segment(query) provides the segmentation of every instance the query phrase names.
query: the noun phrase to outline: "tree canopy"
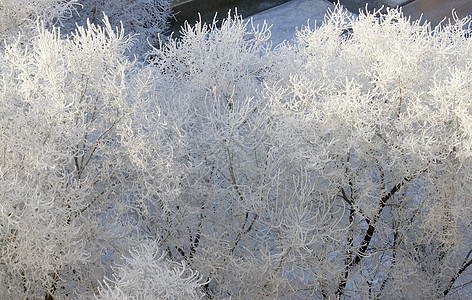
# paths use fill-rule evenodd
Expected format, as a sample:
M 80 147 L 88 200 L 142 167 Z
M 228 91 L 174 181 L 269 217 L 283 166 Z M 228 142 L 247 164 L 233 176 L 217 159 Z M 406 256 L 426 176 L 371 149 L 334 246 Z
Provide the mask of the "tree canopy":
M 351 16 L 338 5 L 319 27 L 299 30 L 295 43 L 270 45 L 270 26 L 254 26 L 251 22 L 230 14 L 222 22 L 186 24 L 180 37 L 158 42 L 149 52 L 134 34 L 152 28 L 112 13 L 96 24 L 88 14 L 70 32 L 75 1 L 37 0 L 11 11 L 13 1 L 0 1 L 0 31 L 3 42 L 0 54 L 0 294 L 10 299 L 267 299 L 283 298 L 348 299 L 406 298 L 411 299 L 464 298 L 471 296 L 472 225 L 472 44 L 469 18 L 435 28 L 407 20 L 398 9 Z M 161 6 L 169 5 L 166 1 L 142 1 Z M 132 56 L 146 52 L 144 60 Z

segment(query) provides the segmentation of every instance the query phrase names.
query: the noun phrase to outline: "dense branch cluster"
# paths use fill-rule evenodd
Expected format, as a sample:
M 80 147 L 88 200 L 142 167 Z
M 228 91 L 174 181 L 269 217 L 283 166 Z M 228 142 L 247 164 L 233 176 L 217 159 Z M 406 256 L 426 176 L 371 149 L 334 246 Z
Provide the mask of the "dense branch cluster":
M 6 19 L 7 10 L 1 10 L 0 87 L 0 294 L 10 299 L 250 299 L 303 298 L 316 299 L 357 298 L 361 299 L 394 298 L 426 299 L 471 297 L 472 225 L 472 43 L 468 18 L 432 30 L 427 24 L 411 23 L 396 9 L 385 14 L 367 13 L 353 17 L 337 6 L 318 28 L 302 28 L 293 44 L 270 45 L 270 27 L 265 24 L 257 26 L 234 15 L 213 24 L 185 24 L 181 37 L 156 44 L 145 60 L 130 59 L 134 31 L 162 27 L 164 23 L 144 24 L 133 3 L 169 4 L 165 1 L 129 1 L 129 18 L 112 14 L 97 25 L 92 17 L 91 1 L 82 7 L 89 19 L 68 32 L 71 20 L 64 20 L 62 30 L 52 24 L 74 8 L 76 1 L 36 1 L 61 10 L 37 22 L 27 19 L 33 12 L 19 9 L 16 19 Z M 1 8 L 11 3 L 3 0 Z

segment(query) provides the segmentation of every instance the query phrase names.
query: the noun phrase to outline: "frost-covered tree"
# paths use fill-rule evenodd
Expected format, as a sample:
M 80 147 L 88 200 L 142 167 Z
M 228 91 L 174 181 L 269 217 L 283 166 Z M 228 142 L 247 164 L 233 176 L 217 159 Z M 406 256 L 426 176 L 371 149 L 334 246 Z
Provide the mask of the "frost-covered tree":
M 180 192 L 172 206 L 143 221 L 152 237 L 160 240 L 162 248 L 167 250 L 173 259 L 186 261 L 191 267 L 212 280 L 206 287 L 206 292 L 217 297 L 231 297 L 258 295 L 259 286 L 253 282 L 264 278 L 256 274 L 265 267 L 257 264 L 244 266 L 246 259 L 265 259 L 253 251 L 259 251 L 256 244 L 248 245 L 246 241 L 253 225 L 259 217 L 258 212 L 265 198 L 263 189 L 272 174 L 271 168 L 276 168 L 268 154 L 271 136 L 266 129 L 271 126 L 267 122 L 267 102 L 261 97 L 264 76 L 267 71 L 267 55 L 270 33 L 266 26 L 255 28 L 238 17 L 230 17 L 217 26 L 216 22 L 209 25 L 198 23 L 194 26 L 187 25 L 183 30 L 181 40 L 172 40 L 153 53 L 154 61 L 150 67 L 156 79 L 156 95 L 160 95 L 159 106 L 167 124 L 173 124 L 168 135 L 181 137 L 181 146 L 174 153 L 174 161 L 181 171 L 179 183 Z M 252 247 L 246 251 L 243 247 Z
M 393 10 L 379 18 L 363 13 L 355 21 L 336 12 L 323 26 L 315 30 L 306 29 L 299 33 L 297 45 L 282 51 L 287 60 L 278 60 L 283 77 L 270 87 L 270 99 L 281 128 L 277 137 L 284 142 L 291 164 L 303 168 L 316 186 L 316 192 L 325 191 L 327 198 L 343 209 L 335 235 L 322 247 L 328 251 L 310 250 L 335 264 L 318 264 L 310 274 L 314 285 L 323 296 L 337 296 L 436 298 L 449 294 L 458 279 L 472 262 L 470 231 L 471 130 L 470 73 L 472 41 L 467 38 L 469 19 L 433 30 L 426 25 L 410 24 L 399 12 Z
M 315 184 L 313 201 L 319 205 L 327 201 L 343 213 L 331 215 L 340 221 L 322 243 L 323 248 L 307 247 L 305 254 L 307 267 L 301 286 L 309 282 L 319 296 L 327 297 L 396 298 L 439 298 L 453 293 L 470 280 L 467 269 L 472 262 L 470 231 L 471 220 L 470 199 L 471 177 L 471 125 L 470 69 L 471 62 L 470 18 L 432 30 L 427 25 L 411 24 L 397 11 L 392 10 L 378 18 L 371 14 L 361 14 L 355 21 L 336 11 L 318 30 L 305 29 L 298 34 L 298 45 L 281 50 L 285 58 L 277 57 L 281 78 L 270 84 L 269 97 L 278 127 L 277 141 L 283 142 L 286 153 L 282 156 L 294 166 L 307 172 L 308 183 Z M 303 256 L 292 255 L 294 261 L 301 262 Z M 307 231 L 305 239 L 311 240 Z
M 153 241 L 144 241 L 130 252 L 130 256 L 125 258 L 124 262 L 118 265 L 115 269 L 114 279 L 107 280 L 101 289 L 98 299 L 107 300 L 140 299 L 201 299 L 203 295 L 199 288 L 205 284 L 198 273 L 187 269 L 184 262 L 179 264 L 165 259 L 166 253 L 161 253 L 157 242 Z
M 410 298 L 466 297 L 463 287 L 470 279 L 472 241 L 470 237 L 471 139 L 470 67 L 472 42 L 468 37 L 467 20 L 433 30 L 426 25 L 410 24 L 398 11 L 392 10 L 385 15 L 362 14 L 354 20 L 337 8 L 320 28 L 300 31 L 296 45 L 267 50 L 268 31 L 264 28 L 255 29 L 237 19 L 224 21 L 220 28 L 198 24 L 184 30 L 182 40 L 172 41 L 155 53 L 157 94 L 161 95 L 160 105 L 168 124 L 174 124 L 173 135 L 183 136 L 181 149 L 175 152 L 174 161 L 181 166 L 180 193 L 174 206 L 143 221 L 173 259 L 183 260 L 211 280 L 205 291 L 215 298 L 282 298 L 297 297 L 334 298 L 338 297 L 381 298 L 403 297 Z
M 320 27 L 300 30 L 296 44 L 271 47 L 269 26 L 256 27 L 236 16 L 225 19 L 221 23 L 185 25 L 181 39 L 172 39 L 151 51 L 149 64 L 133 62 L 124 54 L 131 45 L 130 37 L 106 20 L 103 27 L 90 22 L 66 38 L 39 23 L 35 38 L 14 37 L 5 43 L 0 54 L 0 295 L 13 299 L 95 298 L 102 299 L 180 299 L 375 298 L 469 298 L 472 257 L 471 223 L 472 137 L 472 44 L 469 19 L 434 29 L 425 24 L 410 23 L 396 10 L 350 17 L 338 6 Z
M 131 213 L 140 209 L 150 196 L 158 198 L 166 192 L 165 184 L 172 184 L 172 178 L 165 179 L 170 166 L 165 161 L 171 150 L 159 148 L 166 142 L 148 144 L 159 136 L 161 125 L 158 113 L 146 95 L 146 76 L 137 76 L 137 68 L 124 54 L 130 42 L 123 30 L 115 31 L 105 17 L 104 27 L 88 23 L 87 27 L 80 27 L 67 39 L 61 37 L 57 29 L 50 31 L 39 25 L 39 33 L 26 47 L 20 38 L 16 43 L 6 45 L 1 54 L 0 139 L 1 148 L 0 171 L 0 229 L 0 295 L 9 299 L 37 299 L 41 297 L 71 297 L 93 293 L 98 284 L 110 271 L 109 267 L 116 257 L 120 258 L 136 241 L 132 236 L 139 228 Z M 152 173 L 155 183 L 145 175 L 145 171 L 134 158 L 141 149 L 138 144 L 130 144 L 130 138 L 144 129 L 150 139 L 146 147 L 151 146 L 160 155 L 153 157 Z

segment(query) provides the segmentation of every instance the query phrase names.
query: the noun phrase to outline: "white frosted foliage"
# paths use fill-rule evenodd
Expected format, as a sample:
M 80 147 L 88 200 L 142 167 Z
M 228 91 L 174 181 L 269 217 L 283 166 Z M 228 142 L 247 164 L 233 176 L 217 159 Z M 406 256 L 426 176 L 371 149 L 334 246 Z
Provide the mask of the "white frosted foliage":
M 66 36 L 48 22 L 30 20 L 32 26 L 7 35 L 0 49 L 0 296 L 9 299 L 336 299 L 352 298 L 407 299 L 471 298 L 472 238 L 470 234 L 472 181 L 472 44 L 469 18 L 433 29 L 428 24 L 410 23 L 397 9 L 382 14 L 363 13 L 354 17 L 337 6 L 318 27 L 299 30 L 295 44 L 270 45 L 270 25 L 255 25 L 231 14 L 221 22 L 185 24 L 180 38 L 163 41 L 148 54 L 149 61 L 129 60 L 135 28 L 104 17 L 99 25 L 92 20 L 79 25 Z
M 109 281 L 100 288 L 100 295 L 97 299 L 107 300 L 138 299 L 201 299 L 202 295 L 198 289 L 206 283 L 201 280 L 201 275 L 189 269 L 184 262 L 180 263 L 171 262 L 165 259 L 165 254 L 160 251 L 157 242 L 150 242 L 144 241 L 138 246 L 131 250 L 129 257 L 125 257 L 124 261 L 115 268 L 115 272 L 114 279 Z

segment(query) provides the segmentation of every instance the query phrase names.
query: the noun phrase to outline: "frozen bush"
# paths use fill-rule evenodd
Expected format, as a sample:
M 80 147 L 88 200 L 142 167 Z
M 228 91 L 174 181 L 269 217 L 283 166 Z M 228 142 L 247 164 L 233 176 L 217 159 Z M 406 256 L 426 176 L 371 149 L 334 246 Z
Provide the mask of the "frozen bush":
M 138 299 L 200 299 L 204 296 L 198 289 L 205 284 L 199 274 L 187 268 L 185 263 L 177 263 L 169 261 L 165 257 L 165 253 L 160 250 L 157 242 L 148 242 L 144 241 L 132 250 L 129 257 L 125 257 L 124 261 L 115 267 L 114 278 L 106 281 L 100 290 L 100 295 L 97 299 L 107 300 Z
M 338 6 L 318 28 L 303 28 L 295 45 L 284 44 L 271 50 L 268 25 L 257 28 L 237 17 L 229 17 L 220 23 L 187 25 L 180 40 L 172 39 L 151 51 L 149 64 L 130 61 L 124 53 L 130 49 L 130 37 L 106 20 L 103 27 L 89 23 L 65 39 L 56 29 L 39 28 L 33 38 L 12 38 L 0 51 L 0 294 L 10 299 L 94 298 L 109 299 L 166 298 L 263 299 L 292 298 L 316 299 L 359 298 L 470 298 L 472 254 L 471 225 L 472 136 L 471 101 L 472 43 L 468 18 L 433 30 L 426 24 L 410 23 L 395 9 L 382 14 L 364 13 L 353 19 Z

